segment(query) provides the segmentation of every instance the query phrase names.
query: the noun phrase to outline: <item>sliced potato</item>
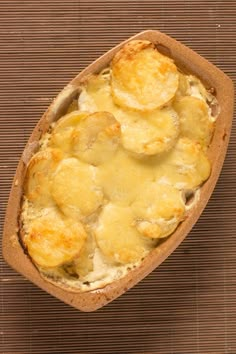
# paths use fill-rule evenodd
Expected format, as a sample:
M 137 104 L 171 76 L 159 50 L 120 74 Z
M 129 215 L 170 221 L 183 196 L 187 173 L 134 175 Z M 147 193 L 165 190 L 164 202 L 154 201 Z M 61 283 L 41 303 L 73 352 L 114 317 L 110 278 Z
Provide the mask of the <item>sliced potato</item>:
M 105 195 L 107 199 L 118 204 L 127 206 L 134 201 L 136 195 L 140 193 L 140 189 L 143 183 L 150 181 L 154 179 L 154 174 L 152 170 L 141 161 L 130 156 L 123 150 L 119 150 L 113 159 L 111 163 L 109 162 L 99 167 L 99 171 L 98 173 L 99 179 L 99 183 L 102 187 Z
M 79 254 L 83 246 L 87 236 L 84 228 L 82 224 L 68 218 L 63 218 L 60 214 L 53 211 L 49 211 L 33 221 L 30 226 L 29 233 L 24 237 L 24 242 L 30 255 L 36 264 L 42 267 L 56 267 L 70 261 Z
M 139 261 L 150 249 L 150 243 L 147 242 L 136 229 L 133 222 L 133 215 L 130 209 L 115 205 L 110 203 L 105 206 L 99 218 L 98 224 L 95 230 L 96 241 L 103 254 L 111 260 L 120 263 L 125 263 L 123 264 Z
M 88 116 L 84 119 L 83 119 L 79 125 L 73 133 L 72 140 L 72 144 L 73 148 L 72 151 L 74 155 L 83 161 L 96 166 L 101 164 L 112 158 L 118 148 L 120 136 L 120 125 L 116 120 L 113 115 L 107 112 L 98 112 Z
M 211 169 L 211 165 L 209 160 L 202 148 L 200 144 L 193 141 L 187 138 L 180 138 L 175 146 L 176 147 L 172 150 L 164 157 L 158 161 L 155 168 L 155 172 L 157 180 L 171 185 L 179 189 L 194 189 L 203 183 L 209 177 Z
M 59 163 L 63 157 L 63 155 L 61 151 L 57 149 L 46 149 L 35 154 L 30 161 L 27 170 L 25 186 L 25 196 L 32 202 L 39 206 L 47 206 L 52 204 L 53 202 L 51 195 L 51 180 L 54 173 Z
M 88 116 L 88 112 L 74 111 L 59 119 L 54 128 L 52 134 L 50 144 L 51 146 L 59 148 L 63 151 L 67 153 L 70 153 L 72 149 L 72 139 L 73 133 L 75 129 L 86 116 Z
M 159 238 L 168 236 L 169 234 L 173 232 L 183 218 L 185 211 L 185 206 L 181 192 L 177 189 L 169 185 L 155 183 L 151 183 L 144 186 L 140 192 L 132 206 L 133 211 L 136 219 L 136 225 L 139 232 L 145 236 L 152 238 Z
M 179 120 L 175 110 L 168 108 L 158 109 L 150 112 L 142 113 L 138 113 L 126 110 L 118 114 L 117 118 L 121 123 L 122 138 L 121 138 L 123 146 L 128 150 L 135 153 L 145 155 L 152 155 L 165 152 L 172 148 L 176 141 L 179 133 Z
M 111 85 L 114 102 L 124 108 L 129 108 L 144 111 L 152 110 L 162 106 L 171 100 L 174 96 L 178 87 L 178 71 L 172 59 L 159 53 L 151 42 L 144 40 L 133 40 L 125 45 L 114 57 L 111 65 L 112 73 Z
M 194 140 L 199 143 L 203 146 L 207 147 L 210 143 L 214 128 L 214 123 L 210 119 L 208 111 L 209 109 L 207 104 L 201 99 L 195 97 L 187 96 L 177 100 L 174 104 L 174 108 L 179 115 L 180 123 L 180 131 L 181 135 L 189 138 Z
M 52 195 L 55 201 L 65 215 L 76 219 L 85 216 L 89 215 L 96 211 L 102 203 L 103 199 L 103 194 L 100 187 L 99 188 L 96 179 L 96 168 L 88 165 L 75 158 L 65 158 L 59 165 L 54 175 L 52 187 Z

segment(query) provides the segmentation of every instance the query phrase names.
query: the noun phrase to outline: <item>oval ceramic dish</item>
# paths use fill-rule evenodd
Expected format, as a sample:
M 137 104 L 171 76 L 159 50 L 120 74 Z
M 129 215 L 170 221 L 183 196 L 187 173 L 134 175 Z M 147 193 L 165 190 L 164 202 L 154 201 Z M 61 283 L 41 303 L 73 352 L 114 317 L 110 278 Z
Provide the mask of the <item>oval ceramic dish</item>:
M 142 32 L 115 47 L 90 65 L 77 76 L 63 89 L 44 114 L 35 128 L 26 146 L 21 158 L 14 178 L 7 208 L 3 240 L 3 255 L 9 265 L 44 290 L 65 302 L 83 311 L 93 311 L 103 306 L 118 297 L 141 280 L 163 262 L 178 246 L 184 239 L 200 216 L 212 193 L 220 173 L 224 161 L 230 134 L 233 110 L 233 85 L 231 80 L 221 71 L 212 64 L 182 44 L 162 33 L 150 30 Z M 98 73 L 109 64 L 114 55 L 124 44 L 133 39 L 145 39 L 154 43 L 160 52 L 173 58 L 178 67 L 184 71 L 200 78 L 207 88 L 213 88 L 220 107 L 220 114 L 217 119 L 213 138 L 208 153 L 210 159 L 212 163 L 212 171 L 210 177 L 201 188 L 201 198 L 192 209 L 188 217 L 180 224 L 175 232 L 170 237 L 166 239 L 144 259 L 140 266 L 128 273 L 125 277 L 97 290 L 80 293 L 62 289 L 44 280 L 23 249 L 18 239 L 19 219 L 24 180 L 27 165 L 33 153 L 37 151 L 39 139 L 48 129 L 51 123 L 63 115 L 74 98 L 79 96 L 79 85 L 84 77 L 91 73 Z

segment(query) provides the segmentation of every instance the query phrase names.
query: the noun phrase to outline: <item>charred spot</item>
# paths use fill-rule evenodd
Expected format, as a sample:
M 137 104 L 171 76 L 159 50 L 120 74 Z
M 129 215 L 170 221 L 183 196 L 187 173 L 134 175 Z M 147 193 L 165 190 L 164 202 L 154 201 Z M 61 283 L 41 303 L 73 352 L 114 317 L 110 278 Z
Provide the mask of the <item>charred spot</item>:
M 69 264 L 64 265 L 62 268 L 64 272 L 68 275 L 69 275 L 69 277 L 75 280 L 78 280 L 79 278 L 79 274 L 75 272 L 73 265 L 74 264 L 69 263 Z
M 191 204 L 193 201 L 195 195 L 193 191 L 188 191 L 185 195 L 185 201 L 186 199 L 185 204 L 187 205 L 191 205 Z
M 226 138 L 227 136 L 227 133 L 225 131 L 222 137 L 223 142 Z
M 210 94 L 215 95 L 216 95 L 216 89 L 212 87 L 207 90 Z
M 83 282 L 84 285 L 90 286 L 90 282 L 88 281 Z

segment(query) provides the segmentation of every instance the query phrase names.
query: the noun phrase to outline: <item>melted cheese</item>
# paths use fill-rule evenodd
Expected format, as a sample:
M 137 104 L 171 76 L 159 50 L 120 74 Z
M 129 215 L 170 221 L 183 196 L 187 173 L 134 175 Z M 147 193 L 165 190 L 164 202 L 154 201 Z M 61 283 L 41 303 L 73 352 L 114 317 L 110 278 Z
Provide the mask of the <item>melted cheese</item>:
M 169 185 L 165 185 L 152 182 L 145 185 L 142 191 L 142 195 L 138 196 L 132 205 L 132 209 L 136 217 L 137 230 L 145 236 L 152 238 L 158 238 L 165 237 L 174 231 L 174 230 L 182 219 L 185 213 L 185 204 L 180 191 Z
M 99 219 L 99 223 L 95 229 L 96 240 L 100 249 L 107 257 L 113 261 L 124 264 L 136 262 L 140 260 L 140 258 L 144 257 L 151 248 L 151 244 L 141 236 L 134 224 L 134 217 L 130 208 L 118 206 L 111 203 L 104 207 Z
M 180 138 L 177 143 L 174 149 L 164 156 L 155 166 L 155 172 L 156 180 L 162 183 L 168 184 L 173 186 L 181 190 L 194 190 L 200 185 L 209 177 L 211 170 L 211 166 L 210 162 L 202 148 L 201 145 L 188 138 Z
M 121 125 L 121 144 L 128 150 L 135 153 L 145 155 L 153 155 L 167 151 L 174 145 L 179 133 L 179 121 L 178 116 L 172 108 L 167 107 L 149 112 L 144 112 L 138 113 L 131 110 L 127 110 L 122 109 L 115 104 L 112 97 L 110 84 L 109 84 L 111 73 L 109 70 L 106 74 L 104 79 L 102 73 L 99 75 L 92 78 L 82 92 L 79 98 L 79 106 L 81 110 L 94 112 L 99 111 L 110 111 Z M 100 90 L 96 88 L 100 86 Z
M 68 114 L 67 114 L 58 121 L 55 125 L 53 129 L 53 131 L 51 135 L 51 140 L 49 141 L 49 145 L 53 147 L 59 148 L 61 150 L 66 153 L 70 153 L 72 149 L 73 137 L 75 133 L 76 128 L 78 124 L 89 114 L 86 112 L 75 111 Z
M 156 155 L 170 150 L 174 145 L 179 134 L 179 121 L 177 113 L 168 107 L 169 108 L 157 109 L 154 111 L 140 114 L 135 112 L 128 111 L 127 113 L 123 111 L 118 114 L 118 118 L 121 122 L 122 140 L 123 147 L 132 152 L 143 155 Z
M 140 161 L 129 155 L 121 148 L 117 153 L 112 160 L 100 167 L 99 172 L 99 182 L 103 189 L 106 198 L 114 203 L 126 206 L 130 205 L 134 200 L 139 193 L 144 183 L 151 182 L 154 178 L 154 174 L 152 170 L 147 166 Z
M 72 153 L 81 160 L 85 162 L 96 166 L 104 163 L 112 159 L 118 147 L 120 135 L 120 126 L 112 114 L 107 112 L 97 112 L 90 115 L 84 119 L 74 132 L 72 136 Z
M 200 143 L 204 147 L 208 147 L 214 130 L 214 125 L 210 118 L 207 104 L 201 99 L 195 97 L 189 96 L 185 96 L 175 102 L 174 107 L 179 116 L 180 120 L 180 127 L 181 135 L 187 137 Z
M 93 113 L 99 111 L 106 111 L 112 113 L 116 118 L 116 113 L 119 113 L 120 107 L 116 105 L 112 98 L 110 82 L 111 70 L 105 70 L 107 71 L 102 71 L 99 75 L 95 75 L 89 78 L 88 80 L 82 88 L 81 94 L 79 95 L 78 102 L 79 109 L 82 111 L 87 111 Z
M 51 126 L 51 133 L 46 133 L 40 142 L 40 150 L 31 160 L 28 166 L 24 198 L 21 217 L 24 235 L 23 242 L 29 254 L 43 276 L 53 283 L 86 291 L 100 288 L 123 276 L 133 268 L 139 265 L 141 261 L 153 248 L 158 247 L 159 239 L 170 235 L 184 218 L 188 210 L 198 202 L 201 184 L 209 177 L 211 166 L 206 153 L 214 129 L 212 109 L 206 103 L 211 102 L 216 103 L 215 97 L 210 94 L 196 77 L 178 72 L 172 60 L 157 52 L 153 45 L 146 41 L 136 41 L 124 47 L 114 58 L 110 66 L 99 74 L 88 77 L 82 84 L 78 104 L 74 101 L 68 109 L 68 113 Z M 185 204 L 185 195 L 193 193 L 193 201 Z
M 82 224 L 68 218 L 64 219 L 53 209 L 48 209 L 46 213 L 35 219 L 31 222 L 26 237 L 23 239 L 30 255 L 39 266 L 48 267 L 55 267 L 71 260 L 79 254 L 87 236 Z

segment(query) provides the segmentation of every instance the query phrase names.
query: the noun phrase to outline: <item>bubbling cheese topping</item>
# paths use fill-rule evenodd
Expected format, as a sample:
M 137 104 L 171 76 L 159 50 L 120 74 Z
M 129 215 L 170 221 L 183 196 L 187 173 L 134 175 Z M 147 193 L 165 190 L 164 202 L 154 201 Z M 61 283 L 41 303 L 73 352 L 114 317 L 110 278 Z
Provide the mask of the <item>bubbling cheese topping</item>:
M 150 41 L 131 41 L 116 54 L 110 66 L 97 75 L 90 76 L 81 83 L 81 91 L 77 104 L 73 101 L 69 108 L 68 113 L 53 124 L 51 130 L 41 140 L 39 151 L 34 155 L 28 165 L 21 219 L 23 227 L 23 243 L 33 261 L 42 275 L 59 286 L 64 286 L 81 291 L 85 291 L 100 288 L 126 275 L 130 270 L 139 265 L 143 258 L 158 245 L 161 239 L 172 234 L 194 204 L 187 204 L 185 197 L 190 194 L 199 196 L 201 184 L 210 176 L 211 165 L 206 153 L 214 130 L 214 119 L 209 102 L 216 103 L 216 99 L 195 76 L 180 73 L 173 60 L 159 53 Z

